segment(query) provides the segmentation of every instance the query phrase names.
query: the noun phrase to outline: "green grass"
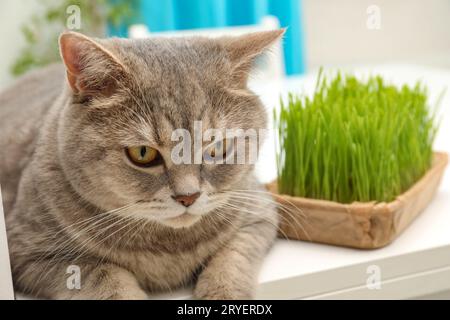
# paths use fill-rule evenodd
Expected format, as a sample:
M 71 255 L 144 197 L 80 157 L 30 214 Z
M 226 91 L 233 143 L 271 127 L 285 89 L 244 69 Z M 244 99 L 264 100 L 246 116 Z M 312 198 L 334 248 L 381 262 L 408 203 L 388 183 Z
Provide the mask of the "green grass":
M 419 83 L 412 87 L 405 85 L 400 88 L 388 84 L 379 76 L 373 76 L 365 81 L 360 81 L 355 76 L 338 73 L 329 79 L 320 72 L 315 91 L 312 98 L 290 94 L 287 102 L 281 101 L 281 109 L 275 113 L 275 127 L 277 131 L 277 151 L 278 187 L 281 194 L 350 203 L 356 201 L 390 201 L 413 185 L 431 167 L 432 157 L 432 146 L 437 128 L 434 115 L 430 110 L 426 88 Z

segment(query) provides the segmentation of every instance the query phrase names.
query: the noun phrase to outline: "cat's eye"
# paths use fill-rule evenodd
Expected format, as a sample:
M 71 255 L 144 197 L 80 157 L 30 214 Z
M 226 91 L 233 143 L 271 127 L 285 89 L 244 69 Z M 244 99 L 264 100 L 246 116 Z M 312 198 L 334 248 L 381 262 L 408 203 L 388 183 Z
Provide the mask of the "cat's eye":
M 130 147 L 126 148 L 126 152 L 129 159 L 134 164 L 138 166 L 145 167 L 150 167 L 158 165 L 162 163 L 162 158 L 159 152 L 155 149 L 151 147 L 147 146 L 138 146 L 134 147 Z

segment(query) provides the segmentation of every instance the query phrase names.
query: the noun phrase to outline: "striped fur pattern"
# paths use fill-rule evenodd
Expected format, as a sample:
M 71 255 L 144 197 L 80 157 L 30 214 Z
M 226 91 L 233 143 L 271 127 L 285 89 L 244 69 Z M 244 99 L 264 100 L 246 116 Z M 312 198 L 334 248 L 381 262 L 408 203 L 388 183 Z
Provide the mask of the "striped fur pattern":
M 128 40 L 124 39 L 91 39 L 77 33 L 67 33 L 61 37 L 61 50 L 65 65 L 54 65 L 27 75 L 0 94 L 0 181 L 2 185 L 14 282 L 16 290 L 36 297 L 56 299 L 146 299 L 147 293 L 171 290 L 193 284 L 195 297 L 202 299 L 240 299 L 253 297 L 260 263 L 275 239 L 278 222 L 274 202 L 254 177 L 252 165 L 226 165 L 174 164 L 170 161 L 171 131 L 182 128 L 192 131 L 193 121 L 202 121 L 204 128 L 225 128 L 260 129 L 266 127 L 266 116 L 261 100 L 246 87 L 247 76 L 254 59 L 283 34 L 281 30 L 213 40 L 202 38 Z M 152 168 L 136 168 L 124 156 L 124 147 L 148 144 L 158 149 L 164 159 L 164 165 Z M 172 195 L 200 192 L 201 196 L 189 210 L 174 201 Z M 68 285 L 70 265 L 80 269 L 81 287 L 74 289 Z

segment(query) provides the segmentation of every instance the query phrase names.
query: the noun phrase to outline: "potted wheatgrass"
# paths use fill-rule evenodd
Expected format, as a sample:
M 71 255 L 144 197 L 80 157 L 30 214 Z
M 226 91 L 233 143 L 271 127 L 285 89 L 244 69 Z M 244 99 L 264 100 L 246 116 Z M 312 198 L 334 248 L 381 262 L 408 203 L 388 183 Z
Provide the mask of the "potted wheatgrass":
M 286 103 L 281 100 L 281 109 L 275 113 L 275 127 L 277 131 L 277 154 L 278 180 L 267 186 L 280 204 L 281 225 L 280 233 L 288 238 L 361 248 L 378 248 L 390 243 L 427 205 L 435 193 L 447 163 L 447 154 L 433 152 L 432 147 L 437 128 L 433 113 L 430 109 L 426 90 L 420 83 L 412 87 L 405 85 L 400 88 L 387 84 L 380 76 L 373 76 L 362 82 L 353 76 L 337 74 L 330 80 L 320 72 L 313 98 L 290 95 Z

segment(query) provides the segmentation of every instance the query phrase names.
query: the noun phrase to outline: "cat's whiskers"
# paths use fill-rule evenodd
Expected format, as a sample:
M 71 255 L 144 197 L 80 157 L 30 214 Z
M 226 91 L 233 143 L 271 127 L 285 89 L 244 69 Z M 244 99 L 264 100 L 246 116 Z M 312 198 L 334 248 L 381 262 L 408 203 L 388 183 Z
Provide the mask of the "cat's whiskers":
M 303 222 L 309 225 L 308 218 L 300 208 L 288 200 L 288 204 L 292 205 L 293 209 L 276 201 L 270 198 L 266 197 L 261 197 L 258 195 L 251 194 L 251 192 L 247 193 L 243 190 L 237 191 L 239 192 L 233 191 L 227 191 L 227 193 L 232 195 L 235 198 L 240 198 L 244 200 L 249 200 L 251 199 L 259 201 L 264 201 L 267 203 L 273 204 L 274 206 L 282 211 L 287 215 L 296 223 L 301 218 Z M 260 192 L 263 194 L 270 195 L 270 193 Z M 300 216 L 297 215 L 298 212 L 300 212 Z
M 89 249 L 94 249 L 94 247 L 89 248 L 88 246 L 92 243 L 99 237 L 103 235 L 109 230 L 125 222 L 128 224 L 130 222 L 134 222 L 134 220 L 132 220 L 137 218 L 132 215 L 123 215 L 117 214 L 112 220 L 116 219 L 118 220 L 114 222 L 109 224 L 98 230 L 96 230 L 95 234 L 89 238 L 88 238 L 82 242 L 83 243 L 77 245 L 77 249 L 83 251 L 84 248 L 86 253 Z M 108 239 L 111 234 L 106 237 L 99 243 L 96 244 L 98 245 L 102 243 Z M 116 229 L 116 231 L 112 233 L 114 234 L 118 231 Z M 77 257 L 78 258 L 76 259 L 81 258 L 82 254 L 81 256 Z M 130 208 L 126 208 L 127 211 Z M 118 230 L 122 230 L 122 228 Z M 135 206 L 136 204 L 132 205 Z
M 144 218 L 139 218 L 125 226 L 129 229 L 121 235 L 113 244 L 110 244 L 109 249 L 105 252 L 107 253 L 101 253 L 102 257 L 99 262 L 99 265 L 103 263 L 106 258 L 110 258 L 113 250 L 117 249 L 118 244 L 122 243 L 120 242 L 134 229 L 130 227 L 133 223 L 137 223 L 142 222 L 141 224 L 141 228 L 137 227 L 134 231 L 133 235 L 132 235 L 128 238 L 127 245 L 134 236 L 143 230 L 143 226 L 145 227 L 146 222 L 148 222 L 148 220 Z M 114 235 L 112 233 L 111 237 Z
M 265 216 L 261 215 L 261 212 L 267 212 L 271 213 L 269 209 L 262 205 L 258 205 L 254 203 L 247 201 L 251 199 L 243 199 L 245 198 L 238 199 L 234 198 L 233 201 L 234 201 L 239 205 L 245 206 L 246 205 L 258 210 L 248 212 L 258 215 L 261 218 L 265 218 Z M 294 217 L 291 216 L 291 213 L 287 212 L 284 214 L 288 214 L 291 219 L 290 221 L 287 216 L 286 217 L 280 214 L 278 215 L 278 219 L 280 219 L 283 223 L 288 224 L 288 225 L 293 223 L 303 231 L 308 239 L 311 241 L 310 238 L 309 234 L 305 228 L 299 220 Z M 289 238 L 283 231 L 280 227 L 279 225 L 278 227 L 280 232 L 282 232 L 285 237 L 285 238 Z M 294 228 L 297 238 L 300 236 L 297 230 L 297 228 Z M 237 209 L 241 207 L 236 207 Z
M 38 281 L 38 283 L 41 279 L 45 279 L 49 275 L 52 270 L 53 269 L 48 267 L 54 262 L 54 265 L 58 265 L 72 255 L 72 254 L 77 252 L 84 247 L 88 245 L 86 241 L 81 247 L 76 246 L 72 246 L 72 248 L 63 247 L 58 254 L 51 258 L 48 262 L 44 268 L 45 273 L 42 273 Z M 90 248 L 86 247 L 79 255 L 72 259 L 71 264 L 76 264 L 87 252 Z M 87 240 L 88 242 L 92 241 L 103 233 L 103 229 L 100 229 L 95 236 Z M 121 219 L 113 224 L 116 224 L 123 219 Z M 63 253 L 61 257 L 58 256 Z
M 37 266 L 41 262 L 50 254 L 53 255 L 44 267 L 42 271 L 45 271 L 51 263 L 57 260 L 59 262 L 74 252 L 74 249 L 79 249 L 76 244 L 79 237 L 86 234 L 96 227 L 107 224 L 118 217 L 114 215 L 122 210 L 124 210 L 136 204 L 130 204 L 124 206 L 84 220 L 82 226 L 74 235 L 70 234 L 68 238 L 63 238 L 49 248 L 35 261 L 34 261 L 26 271 L 32 272 L 33 266 Z M 100 236 L 105 231 L 105 228 L 100 228 L 96 233 L 94 237 Z M 97 218 L 101 216 L 94 224 L 89 224 L 92 220 L 92 218 Z M 36 283 L 38 283 L 42 279 L 44 274 L 42 272 Z M 65 227 L 68 231 L 72 227 L 78 223 L 73 224 Z M 28 273 L 24 272 L 21 276 L 22 278 Z M 63 252 L 64 254 L 62 257 L 58 258 Z M 92 238 L 88 238 L 87 240 L 92 240 Z M 121 218 L 117 221 L 120 222 Z
M 274 200 L 273 199 L 273 195 L 271 192 L 259 190 L 238 189 L 234 189 L 232 190 L 226 190 L 219 192 L 222 193 L 236 193 L 240 194 L 244 193 L 248 195 L 254 194 L 261 195 L 267 195 L 270 199 L 276 203 L 277 207 L 288 207 Z M 308 218 L 304 212 L 302 208 L 299 207 L 288 199 L 284 200 L 296 210 L 306 219 Z
M 94 215 L 82 220 L 68 225 L 64 227 L 53 235 L 52 234 L 52 238 L 56 238 L 56 236 L 62 233 L 69 233 L 65 231 L 70 231 L 70 229 L 80 229 L 79 234 L 77 234 L 77 230 L 74 230 L 75 232 L 73 239 L 76 240 L 83 231 L 84 233 L 89 231 L 100 224 L 102 224 L 109 219 L 105 219 L 109 217 L 114 217 L 114 214 L 121 211 L 129 208 L 135 204 L 130 204 L 121 207 L 113 209 L 109 211 Z M 44 254 L 48 252 L 53 250 L 61 241 L 64 241 L 64 238 L 61 238 L 52 245 Z M 94 223 L 88 226 L 88 224 L 96 219 Z M 88 229 L 84 228 L 88 227 Z
M 271 219 L 268 218 L 264 216 L 259 215 L 255 212 L 247 209 L 243 209 L 242 207 L 239 207 L 229 203 L 228 203 L 223 207 L 230 209 L 238 211 L 255 215 L 258 215 L 258 217 L 262 219 L 266 222 L 277 228 L 278 231 L 281 232 L 284 237 L 289 240 L 289 239 L 285 233 L 281 230 L 279 229 L 279 225 Z
M 292 222 L 282 215 L 279 215 L 279 219 L 280 219 L 285 223 L 289 224 L 293 222 L 302 229 L 308 239 L 311 239 L 308 233 L 302 224 L 291 214 L 294 214 L 288 211 L 291 209 L 286 207 L 282 208 L 277 202 L 266 197 L 262 197 L 249 195 L 241 195 L 248 190 L 241 190 L 237 191 L 224 191 L 218 193 L 231 195 L 229 202 L 233 201 L 237 201 L 242 206 L 233 206 L 232 209 L 256 215 L 263 218 L 260 212 L 272 212 L 265 206 L 256 204 L 255 201 L 265 201 L 270 203 L 278 207 L 284 211 L 292 220 Z M 242 208 L 246 206 L 251 206 L 251 210 L 253 208 L 258 209 L 254 211 L 246 209 Z M 280 229 L 279 230 L 287 240 L 288 239 L 287 235 Z M 263 191 L 259 193 L 266 195 L 271 195 Z M 299 236 L 295 227 L 294 229 L 297 234 L 297 238 Z
M 51 270 L 57 265 L 51 266 L 51 263 L 56 260 L 56 259 L 63 251 L 72 248 L 68 245 L 72 245 L 77 240 L 71 237 L 67 238 L 62 238 L 58 245 L 54 245 L 52 250 L 48 249 L 42 254 L 40 258 L 33 262 L 23 275 L 27 275 L 30 272 L 35 272 L 33 267 L 38 265 L 46 259 L 48 259 L 47 263 L 43 266 L 40 275 L 38 279 L 35 283 L 35 287 L 43 277 L 43 271 Z M 64 253 L 64 256 L 58 259 L 59 262 L 69 255 Z M 34 287 L 30 288 L 32 289 L 26 288 L 32 294 L 34 291 Z M 110 216 L 102 217 L 102 220 L 106 220 L 110 219 Z M 89 225 L 86 226 L 89 227 Z M 51 255 L 51 257 L 48 256 Z
M 82 220 L 69 225 L 68 225 L 54 235 L 53 234 L 51 239 L 44 239 L 41 241 L 48 241 L 53 239 L 56 235 L 66 231 L 71 231 L 68 229 L 78 226 L 78 228 L 85 229 L 85 228 L 93 225 L 88 224 L 95 219 L 101 218 L 93 224 L 94 226 L 100 222 L 104 223 L 102 222 L 111 216 L 107 215 L 111 212 L 105 212 L 105 213 L 93 216 L 86 219 L 82 219 Z M 71 237 L 68 238 L 62 237 L 55 242 L 49 247 L 35 260 L 33 264 L 37 264 L 47 257 L 50 253 L 55 253 L 63 246 L 69 243 L 66 243 L 70 241 L 75 241 L 75 239 Z M 66 233 L 69 234 L 69 232 Z M 37 246 L 40 247 L 42 246 Z
M 58 235 L 64 232 L 69 231 L 69 229 L 76 226 L 80 227 L 100 217 L 109 215 L 117 211 L 122 209 L 124 207 L 119 207 L 106 212 L 101 212 L 99 207 L 89 218 L 79 220 L 62 228 L 63 229 L 59 228 L 61 223 L 54 215 L 49 215 L 45 218 L 40 221 L 47 222 L 45 226 L 49 229 L 42 234 L 41 235 L 40 242 L 52 241 Z M 85 201 L 78 200 L 77 202 L 79 206 L 81 211 L 88 210 L 89 204 Z M 66 240 L 66 238 L 62 237 L 55 242 L 52 242 L 52 246 L 42 253 L 44 255 L 51 250 L 62 241 Z M 38 244 L 33 245 L 35 246 L 26 246 L 23 248 L 33 250 L 42 248 L 42 245 Z M 85 193 L 86 196 L 96 193 L 94 189 Z M 56 227 L 50 227 L 48 223 L 50 221 L 56 224 Z M 45 200 L 43 195 L 39 197 L 33 197 L 36 199 Z M 61 203 L 66 203 L 70 204 L 70 200 Z

